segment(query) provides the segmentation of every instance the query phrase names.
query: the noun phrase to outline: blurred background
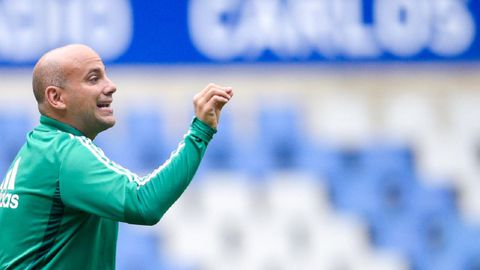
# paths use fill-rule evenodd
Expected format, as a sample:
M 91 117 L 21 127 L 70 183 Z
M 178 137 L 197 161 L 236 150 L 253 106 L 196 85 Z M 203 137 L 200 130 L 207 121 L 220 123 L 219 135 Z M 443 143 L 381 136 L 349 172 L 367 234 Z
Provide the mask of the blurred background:
M 113 101 L 118 124 L 94 140 L 112 159 L 140 175 L 148 173 L 163 163 L 181 140 L 193 116 L 192 97 L 211 82 L 235 88 L 235 96 L 224 110 L 218 130 L 190 187 L 157 225 L 146 227 L 121 224 L 118 241 L 117 270 L 140 269 L 316 269 L 335 270 L 366 269 L 480 269 L 480 0 L 197 0 L 175 1 L 99 0 L 0 0 L 0 172 L 3 176 L 29 130 L 38 123 L 39 116 L 31 89 L 31 72 L 34 62 L 49 49 L 70 43 L 85 43 L 96 49 L 106 62 L 109 75 L 119 88 Z

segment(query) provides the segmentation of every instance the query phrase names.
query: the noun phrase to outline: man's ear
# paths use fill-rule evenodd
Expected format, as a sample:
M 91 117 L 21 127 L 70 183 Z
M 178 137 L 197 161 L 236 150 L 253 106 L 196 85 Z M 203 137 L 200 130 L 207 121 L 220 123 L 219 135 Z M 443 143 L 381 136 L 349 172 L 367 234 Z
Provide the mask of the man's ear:
M 64 93 L 63 89 L 56 86 L 48 86 L 45 91 L 45 98 L 48 103 L 52 107 L 59 110 L 63 110 L 66 108 Z

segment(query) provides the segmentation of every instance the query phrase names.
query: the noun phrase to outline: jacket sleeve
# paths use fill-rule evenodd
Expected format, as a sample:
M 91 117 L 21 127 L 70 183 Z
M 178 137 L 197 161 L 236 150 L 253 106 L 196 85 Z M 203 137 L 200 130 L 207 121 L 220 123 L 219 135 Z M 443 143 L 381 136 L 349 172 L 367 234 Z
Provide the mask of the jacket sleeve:
M 191 181 L 199 165 L 208 144 L 216 131 L 195 117 L 190 128 L 177 148 L 166 162 L 145 177 L 140 177 L 108 159 L 100 149 L 94 145 L 89 138 L 71 135 L 71 141 L 59 152 L 63 160 L 60 167 L 59 178 L 61 199 L 66 206 L 113 220 L 137 224 L 151 225 L 157 223 L 163 215 L 181 195 Z

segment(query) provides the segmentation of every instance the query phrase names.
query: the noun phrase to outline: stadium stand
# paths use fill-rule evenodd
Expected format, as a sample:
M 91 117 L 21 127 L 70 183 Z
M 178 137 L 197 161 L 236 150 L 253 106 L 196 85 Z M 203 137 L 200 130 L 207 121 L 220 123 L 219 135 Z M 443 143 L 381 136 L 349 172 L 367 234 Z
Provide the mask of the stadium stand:
M 480 127 L 477 122 L 479 94 L 461 91 L 455 95 L 438 96 L 436 92 L 371 94 L 332 90 L 323 90 L 304 102 L 275 102 L 259 106 L 243 101 L 242 105 L 225 112 L 220 131 L 211 143 L 199 172 L 191 186 L 153 230 L 141 229 L 135 226 L 121 225 L 117 261 L 118 269 L 162 269 L 167 270 L 206 269 L 402 269 L 422 270 L 437 269 L 478 269 L 480 265 L 480 228 L 478 142 Z M 113 160 L 140 174 L 144 174 L 168 158 L 171 142 L 179 140 L 169 128 L 167 111 L 148 105 L 133 109 L 125 106 L 117 112 L 118 126 L 102 134 L 95 140 Z M 0 167 L 3 174 L 36 119 L 17 111 L 1 111 L 0 126 L 3 130 L 0 142 Z M 245 126 L 245 118 L 252 122 Z

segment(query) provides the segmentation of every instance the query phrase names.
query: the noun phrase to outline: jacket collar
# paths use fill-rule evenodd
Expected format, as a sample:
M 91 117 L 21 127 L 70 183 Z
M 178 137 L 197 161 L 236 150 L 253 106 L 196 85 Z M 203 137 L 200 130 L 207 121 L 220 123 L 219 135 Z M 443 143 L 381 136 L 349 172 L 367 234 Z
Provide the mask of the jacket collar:
M 40 115 L 40 121 L 41 125 L 43 125 L 49 127 L 49 128 L 58 130 L 73 134 L 73 135 L 80 136 L 84 136 L 84 134 L 78 130 L 71 126 L 65 123 L 61 122 L 57 120 L 44 115 Z

